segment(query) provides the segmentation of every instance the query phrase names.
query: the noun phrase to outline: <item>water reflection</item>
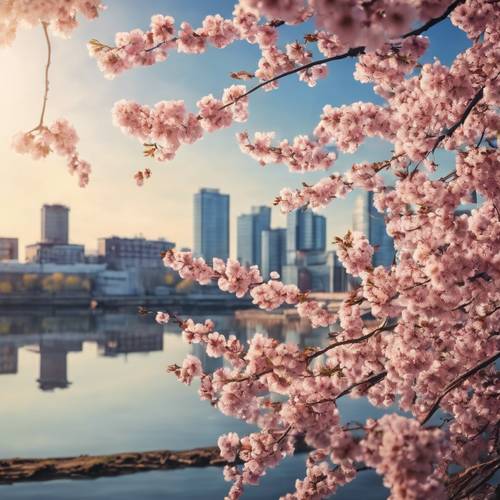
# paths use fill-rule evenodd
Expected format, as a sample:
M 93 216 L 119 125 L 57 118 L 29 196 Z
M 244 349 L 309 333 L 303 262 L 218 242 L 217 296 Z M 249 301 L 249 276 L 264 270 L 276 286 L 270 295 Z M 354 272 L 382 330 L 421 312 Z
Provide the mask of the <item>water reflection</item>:
M 149 317 L 123 313 L 73 312 L 0 315 L 0 430 L 0 458 L 64 456 L 161 449 L 182 449 L 214 445 L 220 434 L 233 431 L 243 435 L 253 431 L 255 427 L 226 416 L 198 397 L 196 384 L 187 388 L 164 371 L 167 365 L 181 362 L 190 351 L 201 357 L 205 371 L 212 371 L 221 366 L 221 360 L 208 357 L 198 345 L 189 346 L 183 342 L 178 327 L 168 324 L 164 330 Z M 0 488 L 1 498 L 65 500 L 69 499 L 100 498 L 123 500 L 171 498 L 188 499 L 220 499 L 228 489 L 219 469 L 185 470 L 81 482 L 59 481 L 42 484 L 25 484 Z M 233 314 L 216 314 L 210 316 L 220 333 L 233 333 L 244 344 L 258 331 L 280 341 L 295 342 L 302 347 L 321 344 L 328 338 L 324 329 L 313 330 L 298 318 L 243 311 Z M 263 490 L 250 488 L 245 498 L 275 498 L 292 489 L 295 478 L 303 475 L 304 455 L 288 460 L 284 466 L 266 476 Z M 345 400 L 340 403 L 345 421 L 362 420 L 368 416 L 377 417 L 383 412 L 369 407 L 366 400 Z M 368 483 L 359 483 L 339 498 L 387 498 L 387 494 L 374 476 Z M 208 478 L 212 489 L 200 488 L 200 478 Z M 206 318 L 201 316 L 193 318 L 202 322 Z
M 49 316 L 37 315 L 4 316 L 0 322 L 0 375 L 18 373 L 18 350 L 24 348 L 28 351 L 39 355 L 39 374 L 37 380 L 39 390 L 46 391 L 70 388 L 72 383 L 68 378 L 68 353 L 82 353 L 84 343 L 96 344 L 98 356 L 111 357 L 125 356 L 136 353 L 160 352 L 164 350 L 164 330 L 150 318 L 146 319 L 136 315 L 122 313 L 84 314 L 80 313 L 70 317 L 66 314 Z M 302 347 L 317 345 L 326 338 L 325 330 L 312 330 L 308 323 L 302 320 L 258 311 L 238 311 L 233 315 L 217 315 L 213 316 L 217 329 L 221 332 L 233 333 L 244 344 L 258 332 L 269 336 L 281 342 L 293 342 Z M 210 373 L 223 366 L 223 358 L 213 358 L 208 356 L 201 344 L 192 344 L 191 353 L 199 357 L 206 373 Z M 167 325 L 165 331 L 175 334 L 180 333 L 176 325 Z M 206 318 L 198 318 L 201 322 Z

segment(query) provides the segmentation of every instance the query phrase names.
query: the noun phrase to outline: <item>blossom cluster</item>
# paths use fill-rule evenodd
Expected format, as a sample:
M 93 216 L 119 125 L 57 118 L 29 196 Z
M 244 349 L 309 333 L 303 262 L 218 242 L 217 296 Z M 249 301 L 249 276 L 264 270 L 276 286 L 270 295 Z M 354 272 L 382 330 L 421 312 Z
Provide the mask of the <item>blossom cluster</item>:
M 283 163 L 287 165 L 290 171 L 299 172 L 304 172 L 322 170 L 326 170 L 332 166 L 336 158 L 336 154 L 325 150 L 322 145 L 315 141 L 311 141 L 307 136 L 296 136 L 291 144 L 286 139 L 281 141 L 276 147 L 271 144 L 275 134 L 272 132 L 257 132 L 254 136 L 253 142 L 251 142 L 247 133 L 243 132 L 236 135 L 242 151 L 255 159 L 263 166 L 269 163 Z
M 420 428 L 418 421 L 393 414 L 383 416 L 377 421 L 369 421 L 366 426 L 368 430 L 365 438 L 361 441 L 362 455 L 364 460 L 367 465 L 375 468 L 378 473 L 384 476 L 384 484 L 391 489 L 391 499 L 408 498 L 430 498 L 438 500 L 443 500 L 447 498 L 446 491 L 440 478 L 442 471 L 434 470 L 434 464 L 442 458 L 446 450 L 443 430 L 437 429 L 429 430 Z
M 198 114 L 191 113 L 186 110 L 184 101 L 160 101 L 153 107 L 142 105 L 132 101 L 120 100 L 113 106 L 113 116 L 115 124 L 121 128 L 125 133 L 137 138 L 145 145 L 145 155 L 153 157 L 160 162 L 173 159 L 181 144 L 191 144 L 202 138 L 204 131 L 211 132 L 219 129 L 228 127 L 234 122 L 241 122 L 247 119 L 247 112 L 248 98 L 244 97 L 245 87 L 241 85 L 234 85 L 224 90 L 222 100 L 214 98 L 211 94 L 204 97 L 197 102 Z M 228 106 L 235 101 L 234 106 Z
M 47 23 L 55 33 L 64 36 L 68 36 L 78 25 L 77 15 L 82 15 L 89 19 L 93 19 L 97 17 L 103 8 L 102 0 L 42 0 L 35 2 L 31 2 L 24 0 L 8 0 L 0 3 L 0 46 L 12 43 L 16 36 L 17 29 L 21 26 L 26 25 L 32 27 L 40 23 Z
M 89 163 L 81 159 L 76 149 L 76 145 L 78 141 L 78 136 L 74 128 L 64 119 L 59 119 L 49 126 L 42 126 L 32 131 L 26 133 L 22 132 L 18 133 L 13 139 L 13 148 L 17 153 L 24 154 L 29 154 L 32 158 L 36 160 L 44 158 L 53 152 L 66 158 L 68 169 L 71 174 L 77 174 L 80 187 L 84 187 L 88 184 L 91 167 Z

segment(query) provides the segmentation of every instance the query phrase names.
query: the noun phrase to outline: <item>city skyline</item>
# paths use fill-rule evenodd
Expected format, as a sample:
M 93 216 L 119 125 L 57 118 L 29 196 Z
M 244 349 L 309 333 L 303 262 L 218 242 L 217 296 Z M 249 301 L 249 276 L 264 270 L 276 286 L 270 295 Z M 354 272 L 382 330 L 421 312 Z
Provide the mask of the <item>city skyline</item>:
M 247 156 L 241 154 L 234 135 L 241 131 L 276 130 L 278 140 L 312 132 L 326 103 L 337 105 L 347 102 L 377 100 L 370 86 L 352 80 L 353 60 L 338 61 L 332 68 L 332 78 L 328 82 L 320 81 L 314 90 L 292 78 L 280 84 L 280 88 L 272 92 L 256 92 L 251 96 L 249 122 L 206 136 L 201 142 L 180 149 L 176 159 L 164 165 L 144 159 L 137 141 L 125 137 L 113 124 L 110 112 L 115 101 L 125 98 L 152 105 L 163 99 L 184 99 L 190 110 L 200 97 L 211 92 L 216 96 L 234 82 L 228 76 L 230 72 L 255 65 L 256 48 L 236 45 L 221 52 L 212 49 L 194 58 L 173 53 L 167 61 L 150 68 L 135 69 L 109 81 L 103 78 L 87 51 L 86 42 L 94 37 L 109 43 L 116 32 L 148 26 L 150 16 L 158 12 L 158 3 L 153 1 L 108 0 L 109 8 L 95 21 L 82 23 L 69 40 L 53 39 L 53 66 L 48 115 L 51 120 L 65 115 L 79 132 L 81 155 L 93 165 L 88 188 L 79 188 L 74 177 L 69 175 L 63 159 L 54 155 L 36 162 L 11 150 L 11 138 L 17 131 L 30 129 L 37 117 L 43 90 L 43 62 L 46 57 L 42 29 L 20 30 L 11 50 L 0 50 L 0 63 L 9 77 L 2 82 L 4 90 L 0 96 L 0 105 L 7 120 L 0 120 L 0 161 L 2 172 L 0 187 L 0 231 L 2 235 L 19 237 L 23 254 L 25 244 L 33 242 L 40 222 L 32 216 L 44 202 L 71 205 L 75 240 L 95 251 L 98 238 L 104 235 L 132 236 L 142 233 L 146 238 L 155 239 L 161 235 L 181 246 L 193 247 L 192 228 L 186 223 L 192 219 L 192 194 L 204 186 L 217 185 L 221 191 L 231 194 L 233 215 L 243 213 L 252 205 L 270 205 L 283 186 L 299 187 L 303 181 L 310 185 L 325 176 L 324 172 L 301 174 L 291 173 L 282 165 L 270 165 L 264 168 Z M 331 170 L 343 172 L 355 162 L 384 160 L 390 156 L 390 146 L 378 140 L 369 140 L 354 154 L 341 154 Z M 450 33 L 455 33 L 453 47 L 449 43 L 435 44 L 432 54 L 426 55 L 424 61 L 437 57 L 445 64 L 449 64 L 454 54 L 468 44 L 465 35 L 457 35 L 448 22 L 431 32 L 436 42 L 449 40 Z M 343 236 L 351 224 L 351 212 L 356 194 L 351 194 L 322 212 L 328 218 L 328 234 Z M 179 0 L 171 0 L 159 10 L 197 26 L 206 13 L 198 5 Z M 142 188 L 137 187 L 133 178 L 135 171 L 150 167 L 154 173 Z M 216 10 L 226 16 L 231 17 L 232 2 L 219 2 Z M 273 218 L 275 226 L 284 226 L 286 217 L 273 207 Z M 171 75 L 174 67 L 183 85 L 174 82 Z M 299 115 L 291 103 L 300 101 L 303 105 Z M 233 216 L 229 232 L 236 235 L 236 221 Z M 229 254 L 236 257 L 236 242 L 234 238 Z M 22 62 L 29 59 L 40 63 L 27 65 Z M 444 161 L 443 168 L 446 172 L 450 161 Z M 439 164 L 444 156 L 438 155 Z

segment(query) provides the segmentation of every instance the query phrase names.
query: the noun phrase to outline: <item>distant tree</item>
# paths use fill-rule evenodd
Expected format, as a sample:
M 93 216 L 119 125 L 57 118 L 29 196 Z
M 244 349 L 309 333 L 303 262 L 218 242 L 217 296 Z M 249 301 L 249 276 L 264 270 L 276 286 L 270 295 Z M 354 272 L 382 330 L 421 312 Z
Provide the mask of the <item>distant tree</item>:
M 249 97 L 255 90 L 276 90 L 281 79 L 295 74 L 310 87 L 328 75 L 328 64 L 350 57 L 356 61 L 354 79 L 372 85 L 378 102 L 356 102 L 342 106 L 326 105 L 313 134 L 275 142 L 273 132 L 238 133 L 240 149 L 262 164 L 283 163 L 298 173 L 330 169 L 338 154 L 353 153 L 367 138 L 376 137 L 393 145 L 390 159 L 355 163 L 345 174 L 333 173 L 313 185 L 282 189 L 274 201 L 284 213 L 308 207 L 318 210 L 355 189 L 373 191 L 376 208 L 384 215 L 397 252 L 392 267 L 372 267 L 373 247 L 361 233 L 351 232 L 336 238 L 338 254 L 348 273 L 361 283 L 334 314 L 297 287 L 283 284 L 275 272 L 266 283 L 255 266 L 247 269 L 234 260 L 206 262 L 188 252 L 167 251 L 163 261 L 183 278 L 178 290 L 195 281 L 205 286 L 215 280 L 221 289 L 242 298 L 249 293 L 257 307 L 270 311 L 288 303 L 314 326 L 332 329 L 324 347 L 303 349 L 256 334 L 247 345 L 216 331 L 213 321 L 198 323 L 163 311 L 156 313 L 157 322 L 175 321 L 188 343 L 202 343 L 210 357 L 225 357 L 226 367 L 204 374 L 200 360 L 192 355 L 169 369 L 186 385 L 199 378 L 199 395 L 224 413 L 257 425 L 261 429 L 243 438 L 231 432 L 218 439 L 222 457 L 236 464 L 225 468 L 224 477 L 233 483 L 228 499 L 239 498 L 245 485 L 257 484 L 266 471 L 293 453 L 298 434 L 314 449 L 308 456 L 305 475 L 286 499 L 315 499 L 327 497 L 368 467 L 382 475 L 393 499 L 494 498 L 493 487 L 487 482 L 500 467 L 499 380 L 495 364 L 499 357 L 500 283 L 500 176 L 498 148 L 500 91 L 498 57 L 500 50 L 500 10 L 497 0 L 240 0 L 230 19 L 208 14 L 198 29 L 183 21 L 177 29 L 171 16 L 154 15 L 149 29 L 117 33 L 114 45 L 91 39 L 88 48 L 106 77 L 113 78 L 131 68 L 163 62 L 172 51 L 198 55 L 210 47 L 223 48 L 238 40 L 257 45 L 261 55 L 255 72 L 234 68 L 233 79 L 260 80 L 255 86 L 230 85 L 219 98 L 207 94 L 190 111 L 183 101 L 161 101 L 152 106 L 123 100 L 114 104 L 114 123 L 141 142 L 144 154 L 159 161 L 172 160 L 181 145 L 197 142 L 206 134 L 248 120 Z M 66 157 L 70 171 L 77 173 L 81 185 L 87 185 L 90 166 L 77 155 L 77 134 L 65 119 L 45 124 L 50 58 L 50 32 L 68 34 L 77 26 L 76 14 L 97 18 L 102 6 L 100 0 L 9 0 L 0 4 L 0 42 L 10 43 L 20 25 L 42 25 L 48 48 L 43 106 L 38 125 L 14 139 L 15 150 L 39 158 L 55 152 Z M 447 19 L 467 36 L 470 44 L 448 66 L 437 60 L 422 65 L 419 61 L 430 45 L 426 32 Z M 373 406 L 387 408 L 385 416 L 363 422 L 344 422 L 336 402 L 346 397 L 366 397 Z M 439 174 L 436 151 L 448 150 L 449 173 Z M 470 215 L 455 213 L 461 203 L 471 201 L 476 192 L 480 200 Z M 134 175 L 140 186 L 152 175 L 149 168 Z M 284 24 L 302 28 L 301 41 L 292 41 L 295 36 Z M 380 323 L 370 329 L 363 319 L 369 314 Z M 54 275 L 43 282 L 53 289 L 58 282 Z M 289 102 L 298 117 L 300 101 Z M 407 417 L 394 412 L 397 406 Z
M 7 280 L 4 280 L 0 281 L 0 294 L 7 295 L 12 293 L 14 288 L 11 282 Z
M 34 290 L 37 286 L 39 283 L 39 276 L 35 274 L 23 274 L 22 279 L 22 285 L 25 290 Z

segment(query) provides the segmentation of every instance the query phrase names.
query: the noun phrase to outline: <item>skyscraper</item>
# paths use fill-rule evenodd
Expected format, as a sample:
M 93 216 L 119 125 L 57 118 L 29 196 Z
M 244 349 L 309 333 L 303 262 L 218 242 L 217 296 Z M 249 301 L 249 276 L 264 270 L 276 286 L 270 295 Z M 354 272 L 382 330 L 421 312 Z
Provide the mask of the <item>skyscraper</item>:
M 345 269 L 342 264 L 339 260 L 337 255 L 335 251 L 330 251 L 327 255 L 327 263 L 329 274 L 329 283 L 331 292 L 346 292 L 348 289 L 348 277 Z
M 298 251 L 324 251 L 326 247 L 326 221 L 325 217 L 314 213 L 310 210 L 297 210 L 288 214 L 287 219 L 287 252 L 289 260 L 295 260 L 295 253 Z
M 252 207 L 251 214 L 241 214 L 237 220 L 237 257 L 241 264 L 246 265 L 257 265 L 260 267 L 262 262 L 261 255 L 262 250 L 261 245 L 262 232 L 270 228 L 271 212 L 271 208 L 266 206 L 258 206 Z
M 323 216 L 316 214 L 310 210 L 297 210 L 289 214 L 287 218 L 286 253 L 286 263 L 283 267 L 283 281 L 288 284 L 294 284 L 303 290 L 313 290 L 324 291 L 329 289 L 325 251 L 326 245 L 326 220 Z
M 270 272 L 275 271 L 281 274 L 282 272 L 282 268 L 286 263 L 286 229 L 282 228 L 278 228 L 276 229 L 269 229 L 262 231 L 261 238 L 261 273 L 265 280 L 269 277 Z
M 195 256 L 202 256 L 210 265 L 214 257 L 218 257 L 225 260 L 229 257 L 229 214 L 230 206 L 229 195 L 220 193 L 218 189 L 214 189 L 202 188 L 199 192 L 194 195 L 194 242 L 193 249 Z
M 374 206 L 373 201 L 373 191 L 360 196 L 356 199 L 353 217 L 353 230 L 362 232 L 368 239 L 371 245 L 378 247 L 375 252 L 373 258 L 373 266 L 391 266 L 393 261 L 395 250 L 392 238 L 387 234 L 384 215 L 378 212 Z
M 69 208 L 65 206 L 57 204 L 52 205 L 44 204 L 41 210 L 41 243 L 63 244 L 64 245 L 68 244 L 69 238 Z

